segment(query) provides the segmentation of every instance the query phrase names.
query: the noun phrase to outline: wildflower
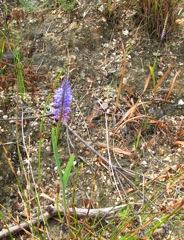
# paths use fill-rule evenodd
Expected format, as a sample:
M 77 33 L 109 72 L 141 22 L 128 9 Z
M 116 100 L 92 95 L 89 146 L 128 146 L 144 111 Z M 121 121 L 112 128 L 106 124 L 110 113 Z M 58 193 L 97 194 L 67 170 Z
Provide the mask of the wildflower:
M 166 29 L 165 26 L 161 34 L 161 39 L 162 41 L 166 33 Z
M 166 30 L 168 18 L 168 14 L 167 12 L 166 18 L 164 24 L 163 30 L 161 34 L 161 39 L 162 41 L 166 33 Z
M 69 79 L 64 78 L 62 82 L 62 86 L 59 88 L 55 90 L 54 101 L 55 110 L 54 111 L 54 117 L 52 117 L 56 120 L 60 120 L 64 123 L 66 123 L 69 119 L 69 114 L 71 110 L 70 107 L 71 102 L 72 104 L 72 95 L 70 83 Z

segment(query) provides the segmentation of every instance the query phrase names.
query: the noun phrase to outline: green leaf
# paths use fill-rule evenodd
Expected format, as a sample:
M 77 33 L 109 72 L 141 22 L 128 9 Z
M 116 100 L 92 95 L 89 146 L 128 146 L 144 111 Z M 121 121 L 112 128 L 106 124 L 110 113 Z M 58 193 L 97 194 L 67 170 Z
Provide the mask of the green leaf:
M 4 73 L 6 69 L 6 66 L 4 66 L 0 71 L 0 75 Z
M 63 178 L 63 174 L 62 174 L 60 161 L 58 152 L 57 141 L 57 136 L 56 131 L 53 127 L 52 130 L 52 143 L 54 152 L 54 156 L 56 161 L 57 167 L 61 182 L 62 182 Z
M 122 219 L 125 219 L 129 214 L 130 210 L 130 206 L 128 205 L 127 207 L 122 209 L 121 215 Z
M 63 177 L 63 181 L 64 189 L 66 189 L 66 186 L 70 175 L 74 160 L 74 156 L 73 153 L 70 157 L 70 158 L 65 169 Z

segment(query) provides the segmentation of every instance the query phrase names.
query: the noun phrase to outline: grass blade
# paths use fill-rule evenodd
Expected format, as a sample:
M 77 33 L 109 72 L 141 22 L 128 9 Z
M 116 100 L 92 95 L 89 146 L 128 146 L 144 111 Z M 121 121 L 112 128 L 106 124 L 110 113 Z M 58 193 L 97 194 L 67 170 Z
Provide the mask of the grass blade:
M 65 169 L 63 176 L 63 183 L 65 189 L 68 182 L 68 181 L 70 175 L 74 160 L 74 156 L 73 153 L 70 157 L 70 158 Z
M 176 80 L 180 73 L 180 71 L 177 71 L 174 77 L 170 88 L 168 93 L 163 102 L 163 104 L 167 101 L 171 94 L 173 90 Z
M 58 172 L 61 180 L 63 179 L 63 175 L 61 170 L 61 166 L 59 158 L 57 143 L 57 138 L 56 131 L 53 127 L 52 129 L 52 143 L 54 152 L 54 156 L 56 161 Z
M 165 78 L 166 78 L 172 67 L 171 65 L 170 65 L 167 70 L 164 74 L 158 81 L 158 82 L 155 87 L 154 90 L 154 97 L 156 97 L 156 94 L 159 87 L 162 83 Z

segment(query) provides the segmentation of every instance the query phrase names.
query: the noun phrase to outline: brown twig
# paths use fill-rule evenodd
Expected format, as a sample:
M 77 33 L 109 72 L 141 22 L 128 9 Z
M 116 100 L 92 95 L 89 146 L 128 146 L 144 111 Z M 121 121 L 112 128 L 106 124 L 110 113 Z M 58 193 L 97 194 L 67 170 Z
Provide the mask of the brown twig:
M 159 87 L 167 76 L 171 70 L 172 66 L 170 65 L 167 70 L 160 79 L 159 79 L 157 84 L 154 89 L 154 99 L 156 97 L 157 91 Z
M 127 60 L 126 57 L 126 51 L 124 47 L 124 45 L 122 42 L 121 46 L 124 58 L 124 62 L 122 71 L 120 80 L 119 84 L 119 88 L 118 89 L 116 101 L 114 111 L 114 113 L 116 113 L 118 106 L 120 96 L 122 87 L 123 85 L 123 81 L 125 74 Z
M 176 80 L 180 73 L 180 71 L 177 71 L 174 77 L 171 85 L 169 91 L 167 95 L 163 101 L 163 103 L 161 104 L 163 104 L 167 101 L 171 94 L 175 84 Z
M 38 223 L 42 223 L 44 219 L 49 219 L 53 217 L 58 215 L 58 210 L 62 216 L 63 214 L 64 216 L 64 211 L 63 209 L 59 209 L 59 210 L 54 207 L 50 205 L 48 206 L 47 207 L 48 211 L 43 214 L 43 219 L 41 216 L 33 219 L 29 221 L 23 222 L 14 226 L 8 228 L 8 229 L 0 231 L 0 239 L 2 239 L 9 236 L 10 234 L 14 235 L 21 231 L 25 229 L 29 229 L 31 225 L 32 226 Z M 74 213 L 78 216 L 81 217 L 85 217 L 88 213 L 88 217 L 103 217 L 107 215 L 112 215 L 119 211 L 121 209 L 127 206 L 127 204 L 125 204 L 118 206 L 114 207 L 102 208 L 96 209 L 92 209 L 74 208 L 70 208 L 68 209 L 69 213 Z
M 27 120 L 38 119 L 43 117 L 43 115 L 39 115 L 37 116 L 33 116 L 21 118 L 8 118 L 6 119 L 0 118 L 0 121 L 20 121 Z M 48 117 L 54 115 L 51 113 L 47 113 L 49 114 L 45 114 L 44 117 Z

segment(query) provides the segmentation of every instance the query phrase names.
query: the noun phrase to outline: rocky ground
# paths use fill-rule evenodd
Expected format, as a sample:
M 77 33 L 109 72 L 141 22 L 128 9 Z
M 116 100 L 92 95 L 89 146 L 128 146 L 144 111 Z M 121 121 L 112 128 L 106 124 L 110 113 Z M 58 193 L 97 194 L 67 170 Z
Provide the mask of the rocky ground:
M 100 1 L 81 2 L 72 12 L 67 12 L 55 7 L 51 10 L 24 11 L 18 4 L 13 9 L 10 1 L 8 6 L 11 16 L 7 18 L 7 29 L 6 50 L 2 57 L 1 68 L 6 64 L 7 72 L 1 75 L 0 112 L 1 123 L 0 128 L 2 148 L 0 155 L 0 202 L 5 208 L 16 211 L 21 210 L 13 207 L 17 201 L 21 201 L 16 179 L 10 167 L 7 157 L 11 160 L 14 170 L 19 176 L 23 186 L 26 190 L 25 173 L 21 171 L 16 144 L 19 140 L 21 156 L 28 176 L 30 171 L 28 161 L 30 161 L 35 181 L 37 181 L 38 157 L 38 152 L 40 141 L 40 125 L 41 115 L 49 94 L 51 94 L 46 113 L 51 113 L 53 106 L 53 84 L 60 71 L 70 77 L 73 95 L 72 111 L 69 126 L 89 144 L 114 164 L 119 164 L 120 168 L 130 169 L 137 175 L 136 186 L 142 186 L 142 173 L 148 180 L 156 178 L 164 185 L 155 200 L 156 206 L 163 205 L 167 207 L 181 198 L 183 189 L 182 177 L 183 165 L 183 126 L 184 76 L 183 19 L 179 19 L 174 32 L 167 37 L 166 41 L 160 42 L 154 39 L 150 39 L 142 25 L 136 21 L 136 11 L 118 3 L 110 14 L 106 11 L 106 6 Z M 63 126 L 59 138 L 59 150 L 62 166 L 66 165 L 70 152 L 75 154 L 75 163 L 67 191 L 68 200 L 69 204 L 71 200 L 71 187 L 73 186 L 76 172 L 82 164 L 79 175 L 75 201 L 78 207 L 85 206 L 92 197 L 93 207 L 107 207 L 122 202 L 123 192 L 121 186 L 116 186 L 112 174 L 100 158 L 98 157 L 75 136 Z M 53 198 L 56 194 L 56 186 L 59 179 L 53 153 L 51 141 L 51 130 L 57 123 L 50 117 L 45 117 L 42 135 L 43 139 L 41 161 L 41 191 Z M 17 81 L 14 74 L 13 65 L 13 45 L 20 46 L 21 58 L 26 89 L 25 102 L 21 103 L 17 96 Z M 156 78 L 160 79 L 171 65 L 172 67 L 154 97 L 152 80 L 144 93 L 143 92 L 149 72 L 149 65 L 153 65 L 157 54 Z M 126 52 L 126 68 L 124 78 L 124 86 L 121 91 L 118 108 L 115 113 L 117 93 L 125 59 L 124 48 Z M 177 174 L 181 177 L 175 179 L 175 185 L 167 189 L 166 181 Z M 177 78 L 171 95 L 167 101 L 163 103 L 178 72 Z M 134 191 L 132 186 L 127 185 L 127 181 L 122 180 L 126 194 Z M 145 195 L 149 198 L 154 193 L 154 185 L 149 185 Z M 129 115 L 125 114 L 139 101 L 140 105 Z M 23 113 L 25 120 L 16 124 L 15 117 L 21 118 Z M 5 14 L 2 9 L 1 20 L 5 20 Z M 134 195 L 127 197 L 130 201 L 134 200 Z

